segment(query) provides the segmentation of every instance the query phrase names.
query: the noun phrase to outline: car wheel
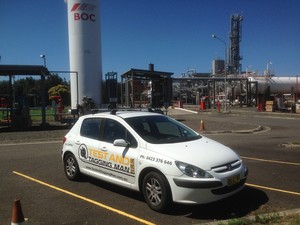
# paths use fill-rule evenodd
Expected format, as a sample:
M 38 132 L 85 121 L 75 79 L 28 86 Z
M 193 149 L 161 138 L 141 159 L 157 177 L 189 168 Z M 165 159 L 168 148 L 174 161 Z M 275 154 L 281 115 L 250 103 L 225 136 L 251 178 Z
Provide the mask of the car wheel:
M 73 154 L 70 153 L 66 155 L 64 159 L 64 170 L 66 175 L 68 179 L 74 181 L 79 179 L 80 173 L 79 167 L 77 162 Z
M 165 211 L 167 207 L 171 201 L 171 194 L 168 182 L 164 176 L 156 172 L 150 172 L 144 177 L 143 182 L 143 194 L 146 202 L 151 209 L 161 212 L 161 211 Z

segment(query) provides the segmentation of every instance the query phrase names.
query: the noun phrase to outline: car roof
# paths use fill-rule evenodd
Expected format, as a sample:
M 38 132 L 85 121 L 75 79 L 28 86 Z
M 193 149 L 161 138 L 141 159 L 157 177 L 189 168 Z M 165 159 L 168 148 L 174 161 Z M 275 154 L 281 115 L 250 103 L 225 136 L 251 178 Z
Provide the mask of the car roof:
M 116 115 L 121 117 L 124 118 L 136 117 L 143 116 L 151 116 L 155 115 L 157 116 L 162 114 L 160 114 L 152 112 L 136 111 L 119 111 L 115 113 L 117 114 Z
M 89 114 L 84 116 L 85 118 L 90 117 L 112 117 L 117 116 L 125 119 L 126 118 L 136 117 L 145 116 L 151 116 L 155 115 L 157 116 L 161 116 L 162 114 L 154 112 L 145 111 L 129 110 L 113 110 L 109 112 L 102 112 L 94 114 Z

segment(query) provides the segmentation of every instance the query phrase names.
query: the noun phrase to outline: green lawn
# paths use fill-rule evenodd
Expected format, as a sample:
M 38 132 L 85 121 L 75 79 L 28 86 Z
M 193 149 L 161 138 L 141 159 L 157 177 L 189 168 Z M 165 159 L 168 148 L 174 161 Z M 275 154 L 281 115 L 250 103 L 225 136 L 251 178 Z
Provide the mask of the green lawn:
M 42 110 L 38 109 L 31 109 L 30 112 L 30 114 L 32 121 L 41 121 L 42 119 Z M 46 109 L 46 121 L 54 121 L 55 119 L 55 111 L 52 109 Z M 66 109 L 62 112 L 65 113 L 69 112 L 68 111 L 68 109 Z

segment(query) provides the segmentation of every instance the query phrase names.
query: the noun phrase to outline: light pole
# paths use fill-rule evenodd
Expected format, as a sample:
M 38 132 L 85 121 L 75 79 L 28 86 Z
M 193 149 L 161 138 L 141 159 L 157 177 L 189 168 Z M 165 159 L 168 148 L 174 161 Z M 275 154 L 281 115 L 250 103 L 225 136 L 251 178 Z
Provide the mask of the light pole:
M 246 77 L 248 77 L 248 67 L 249 69 L 253 66 L 250 65 L 246 67 Z
M 272 65 L 272 62 L 270 61 L 268 62 L 267 63 L 267 68 L 266 75 L 269 75 L 267 76 L 271 75 L 271 74 L 270 70 L 269 65 Z
M 224 89 L 225 101 L 224 112 L 227 112 L 227 43 L 223 40 L 218 37 L 214 34 L 212 34 L 212 38 L 214 38 L 220 41 L 225 45 L 224 54 Z
M 46 56 L 42 54 L 41 53 L 40 58 L 43 58 L 44 63 L 44 67 L 46 67 Z

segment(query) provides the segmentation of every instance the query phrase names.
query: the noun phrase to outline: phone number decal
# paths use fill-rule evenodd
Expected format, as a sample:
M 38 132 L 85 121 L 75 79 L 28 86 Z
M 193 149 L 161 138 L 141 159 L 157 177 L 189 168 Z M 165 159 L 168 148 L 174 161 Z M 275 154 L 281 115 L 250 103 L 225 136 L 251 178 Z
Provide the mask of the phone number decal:
M 168 160 L 165 160 L 161 158 L 152 157 L 148 156 L 141 155 L 140 158 L 143 159 L 157 163 L 165 164 L 168 165 L 172 165 L 172 161 Z

